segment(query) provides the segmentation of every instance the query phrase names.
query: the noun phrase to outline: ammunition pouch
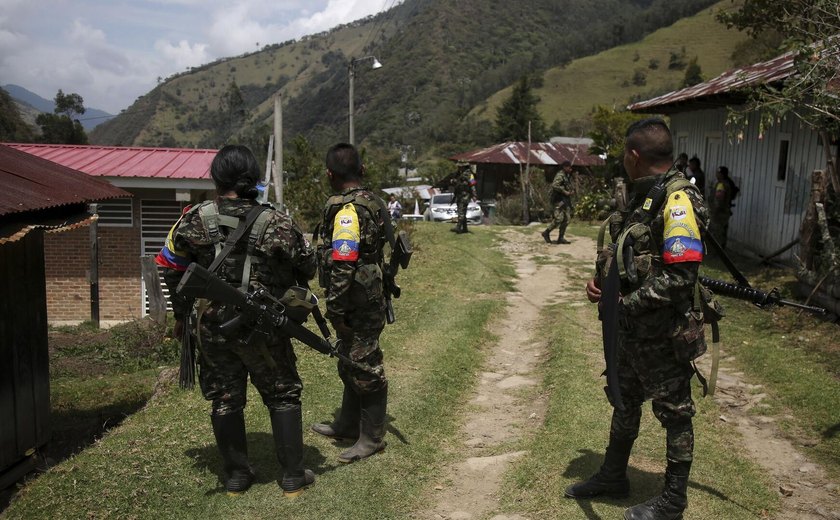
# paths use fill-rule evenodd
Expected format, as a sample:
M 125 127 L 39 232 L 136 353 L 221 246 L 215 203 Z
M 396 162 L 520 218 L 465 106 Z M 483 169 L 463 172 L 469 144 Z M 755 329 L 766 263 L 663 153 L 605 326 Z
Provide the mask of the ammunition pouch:
M 284 308 L 283 314 L 293 321 L 300 324 L 304 323 L 308 317 L 318 305 L 318 299 L 308 288 L 297 286 L 291 286 L 279 300 L 282 304 Z
M 354 288 L 351 292 L 351 302 L 355 305 L 360 306 L 364 306 L 381 302 L 383 295 L 383 272 L 379 265 L 375 264 L 364 264 L 357 267 L 354 279 Z
M 701 311 L 691 309 L 685 313 L 686 321 L 678 334 L 674 352 L 676 359 L 681 362 L 692 361 L 702 355 L 706 352 L 706 345 L 703 315 Z

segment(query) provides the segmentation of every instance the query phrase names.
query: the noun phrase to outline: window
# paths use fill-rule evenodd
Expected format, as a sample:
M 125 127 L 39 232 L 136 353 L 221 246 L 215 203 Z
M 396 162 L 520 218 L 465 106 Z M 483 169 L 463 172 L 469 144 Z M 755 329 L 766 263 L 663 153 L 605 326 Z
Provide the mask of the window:
M 785 182 L 788 166 L 788 157 L 790 141 L 789 139 L 780 139 L 777 172 L 777 181 L 781 182 Z
M 97 203 L 97 212 L 99 216 L 99 225 L 117 227 L 130 227 L 133 225 L 132 202 L 132 198 L 125 198 L 121 199 L 114 199 Z

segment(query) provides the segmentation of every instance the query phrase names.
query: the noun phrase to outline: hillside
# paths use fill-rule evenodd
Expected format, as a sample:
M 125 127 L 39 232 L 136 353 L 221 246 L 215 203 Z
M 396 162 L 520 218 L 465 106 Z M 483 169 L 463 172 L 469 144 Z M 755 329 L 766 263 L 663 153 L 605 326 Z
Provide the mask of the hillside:
M 644 35 L 713 4 L 711 0 L 536 0 L 516 4 L 499 0 L 408 0 L 384 13 L 301 40 L 268 46 L 259 52 L 223 60 L 168 78 L 113 120 L 98 127 L 91 135 L 92 142 L 106 144 L 178 145 L 215 147 L 234 139 L 257 145 L 268 132 L 274 94 L 280 91 L 284 100 L 284 126 L 287 137 L 302 134 L 318 143 L 347 138 L 348 66 L 350 59 L 374 54 L 385 66 L 372 72 L 368 61 L 358 64 L 355 87 L 357 141 L 383 148 L 409 147 L 419 154 L 445 143 L 474 143 L 486 138 L 486 128 L 470 129 L 460 123 L 472 107 L 525 73 L 547 69 L 617 45 L 641 39 Z
M 704 78 L 709 79 L 733 67 L 732 54 L 738 44 L 747 40 L 748 36 L 735 30 L 730 30 L 714 19 L 714 13 L 721 8 L 731 9 L 731 0 L 725 0 L 693 16 L 678 21 L 671 26 L 656 31 L 638 42 L 619 46 L 600 53 L 575 60 L 564 67 L 552 68 L 545 72 L 543 85 L 533 90 L 541 100 L 538 108 L 544 120 L 548 123 L 558 119 L 563 127 L 571 130 L 586 126 L 574 122 L 585 119 L 596 105 L 623 107 L 632 99 L 648 98 L 680 88 L 685 72 L 684 68 L 669 68 L 672 52 L 685 63 L 696 56 Z M 512 86 L 496 93 L 472 110 L 472 114 L 483 119 L 495 119 L 496 110 L 510 94 Z M 644 76 L 644 84 L 633 84 L 638 71 Z

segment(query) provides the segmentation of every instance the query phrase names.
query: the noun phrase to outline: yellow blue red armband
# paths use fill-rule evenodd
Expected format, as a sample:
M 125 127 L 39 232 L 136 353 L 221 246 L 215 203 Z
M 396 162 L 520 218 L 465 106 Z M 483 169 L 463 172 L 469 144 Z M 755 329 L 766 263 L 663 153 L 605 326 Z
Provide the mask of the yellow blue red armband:
M 701 237 L 691 201 L 684 191 L 677 191 L 670 195 L 663 211 L 664 221 L 664 231 L 662 256 L 665 264 L 670 264 L 684 262 L 699 262 L 703 260 L 704 251 Z
M 357 261 L 359 257 L 360 226 L 357 213 L 355 207 L 352 203 L 347 203 L 339 210 L 334 219 L 332 239 L 332 259 L 335 261 Z
M 176 230 L 180 224 L 183 217 L 183 215 L 172 227 L 169 232 L 163 248 L 155 258 L 155 263 L 159 266 L 172 269 L 185 272 L 191 261 L 187 252 L 179 251 L 175 248 L 173 237 Z M 184 215 L 190 209 L 185 207 Z

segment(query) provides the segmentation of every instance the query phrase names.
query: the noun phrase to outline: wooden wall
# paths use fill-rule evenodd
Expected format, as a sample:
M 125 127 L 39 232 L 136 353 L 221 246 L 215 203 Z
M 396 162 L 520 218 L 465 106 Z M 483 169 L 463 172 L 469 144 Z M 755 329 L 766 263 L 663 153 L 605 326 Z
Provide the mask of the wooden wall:
M 741 191 L 735 203 L 729 229 L 729 238 L 760 254 L 767 254 L 779 249 L 799 237 L 799 230 L 809 195 L 811 173 L 817 169 L 826 169 L 825 153 L 817 134 L 792 117 L 766 130 L 763 135 L 759 135 L 759 122 L 756 115 L 751 116 L 741 139 L 731 136 L 725 125 L 726 109 L 719 108 L 681 113 L 671 116 L 671 126 L 675 144 L 675 153 L 686 152 L 689 156 L 698 155 L 706 175 L 707 195 L 713 188 L 717 166 L 726 166 Z M 790 142 L 784 182 L 778 180 L 780 141 L 785 140 Z M 796 247 L 779 258 L 790 262 L 800 250 Z M 738 247 L 731 243 L 730 248 Z
M 0 245 L 0 337 L 0 477 L 12 466 L 25 459 L 32 449 L 42 447 L 50 437 L 49 416 L 50 405 L 45 272 L 43 248 L 44 236 L 42 231 L 36 229 L 18 241 Z

